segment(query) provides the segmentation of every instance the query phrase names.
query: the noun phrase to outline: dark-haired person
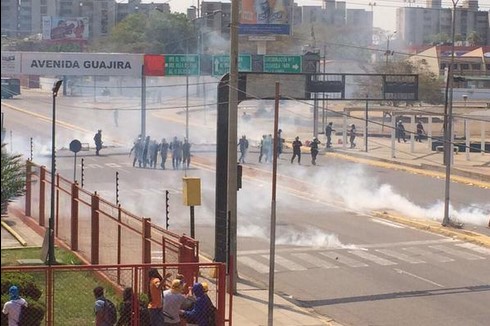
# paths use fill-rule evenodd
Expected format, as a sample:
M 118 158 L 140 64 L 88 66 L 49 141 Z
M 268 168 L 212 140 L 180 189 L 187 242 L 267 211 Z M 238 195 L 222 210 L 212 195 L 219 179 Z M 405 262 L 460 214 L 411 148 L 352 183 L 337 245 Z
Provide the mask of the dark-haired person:
M 162 276 L 160 274 L 157 269 L 153 268 L 148 271 L 149 281 L 149 300 L 148 307 L 150 316 L 151 326 L 160 326 L 164 324 L 163 304 L 162 297 L 162 292 L 164 288 L 165 283 Z
M 320 142 L 315 136 L 310 144 L 311 161 L 312 165 L 316 165 L 316 159 L 319 152 L 319 146 Z
M 301 141 L 299 140 L 299 136 L 296 136 L 295 140 L 292 142 L 293 154 L 292 158 L 291 159 L 291 164 L 292 164 L 295 158 L 298 157 L 298 164 L 301 164 L 301 146 L 303 145 Z

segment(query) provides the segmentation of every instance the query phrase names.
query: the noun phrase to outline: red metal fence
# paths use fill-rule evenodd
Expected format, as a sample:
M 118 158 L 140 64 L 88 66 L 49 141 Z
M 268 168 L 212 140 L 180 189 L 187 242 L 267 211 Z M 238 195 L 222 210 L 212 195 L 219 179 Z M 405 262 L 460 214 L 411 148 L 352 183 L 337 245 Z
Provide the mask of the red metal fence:
M 196 271 L 198 276 L 194 281 L 207 283 L 209 290 L 207 294 L 217 309 L 216 320 L 216 325 L 224 325 L 227 321 L 231 326 L 231 319 L 225 319 L 227 308 L 230 317 L 231 301 L 227 307 L 226 300 L 226 267 L 224 263 L 190 263 L 186 264 L 148 264 L 126 265 L 92 265 L 76 266 L 72 265 L 64 266 L 55 265 L 51 266 L 1 266 L 2 285 L 9 278 L 8 273 L 17 273 L 28 274 L 34 284 L 24 288 L 20 287 L 20 295 L 30 301 L 31 309 L 37 309 L 36 313 L 32 313 L 28 317 L 37 321 L 31 320 L 32 324 L 57 325 L 86 325 L 93 324 L 95 319 L 94 312 L 95 299 L 92 291 L 97 286 L 102 286 L 105 291 L 105 297 L 114 302 L 116 306 L 120 306 L 122 299 L 121 295 L 124 288 L 130 287 L 133 292 L 131 325 L 140 325 L 139 306 L 145 301 L 148 287 L 147 274 L 149 268 L 157 268 L 162 276 L 169 272 L 172 276 L 166 282 L 167 286 L 183 266 Z M 34 287 L 41 290 L 34 300 L 31 296 Z
M 137 216 L 129 212 L 121 207 L 105 200 L 96 193 L 90 193 L 76 184 L 56 174 L 55 195 L 55 233 L 56 237 L 66 243 L 72 251 L 77 252 L 92 264 L 142 264 L 159 262 L 164 263 L 190 263 L 199 261 L 199 249 L 197 241 L 185 235 L 180 236 L 151 223 L 150 219 Z M 50 211 L 51 179 L 50 172 L 43 166 L 39 166 L 27 160 L 25 207 L 25 214 L 35 219 L 41 227 L 47 227 Z M 162 258 L 157 261 L 152 261 L 151 251 L 160 252 Z M 195 271 L 185 270 L 188 277 L 196 276 Z

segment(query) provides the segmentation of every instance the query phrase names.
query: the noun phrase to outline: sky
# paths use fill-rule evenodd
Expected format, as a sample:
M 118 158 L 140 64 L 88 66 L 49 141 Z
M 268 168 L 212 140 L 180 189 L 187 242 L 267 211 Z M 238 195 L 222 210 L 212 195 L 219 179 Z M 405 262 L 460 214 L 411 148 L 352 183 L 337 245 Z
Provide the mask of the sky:
M 364 9 L 369 11 L 372 9 L 374 12 L 374 26 L 381 28 L 389 32 L 396 30 L 396 8 L 407 6 L 416 6 L 425 7 L 426 0 L 351 0 L 353 1 L 344 0 L 347 4 L 347 8 Z M 143 0 L 143 2 L 165 3 L 169 3 L 172 11 L 177 12 L 186 12 L 186 9 L 193 5 L 196 6 L 199 0 Z M 294 0 L 299 5 L 312 5 L 321 6 L 323 0 Z M 490 0 L 478 0 L 480 10 L 486 11 L 490 10 Z M 451 7 L 454 0 L 442 0 L 442 7 Z M 465 0 L 457 0 L 459 5 Z M 221 0 L 221 2 L 230 2 L 225 0 Z M 376 5 L 371 7 L 370 3 Z

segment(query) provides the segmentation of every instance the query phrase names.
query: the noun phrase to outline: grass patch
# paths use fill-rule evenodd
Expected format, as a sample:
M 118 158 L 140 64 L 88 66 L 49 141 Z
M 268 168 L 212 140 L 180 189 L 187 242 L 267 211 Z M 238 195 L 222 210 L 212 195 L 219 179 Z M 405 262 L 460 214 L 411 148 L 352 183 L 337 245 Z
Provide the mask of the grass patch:
M 93 324 L 95 319 L 94 310 L 94 305 L 95 299 L 93 293 L 94 286 L 103 286 L 106 290 L 106 297 L 110 299 L 116 304 L 121 301 L 120 298 L 116 298 L 113 290 L 110 285 L 97 279 L 91 271 L 56 271 L 54 274 L 54 320 L 56 325 L 84 325 Z M 11 265 L 18 265 L 17 260 L 22 259 L 39 259 L 41 254 L 41 248 L 22 248 L 18 249 L 1 249 L 2 266 Z M 58 262 L 67 265 L 80 265 L 82 264 L 72 252 L 58 248 L 55 251 L 55 256 Z M 40 301 L 45 301 L 46 275 L 44 272 L 32 272 L 35 282 L 43 292 Z

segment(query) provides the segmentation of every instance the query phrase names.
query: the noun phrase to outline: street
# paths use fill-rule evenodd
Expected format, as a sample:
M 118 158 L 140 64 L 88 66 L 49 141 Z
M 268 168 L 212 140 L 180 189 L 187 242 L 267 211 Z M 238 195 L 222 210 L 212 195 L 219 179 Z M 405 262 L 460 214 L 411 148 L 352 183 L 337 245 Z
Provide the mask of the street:
M 375 217 L 372 211 L 384 211 L 431 220 L 439 219 L 443 211 L 444 180 L 430 177 L 349 162 L 324 155 L 319 156 L 317 166 L 311 165 L 308 152 L 303 154 L 301 165 L 289 163 L 291 152 L 287 151 L 280 157 L 278 165 L 277 226 L 275 265 L 275 290 L 286 298 L 346 325 L 484 325 L 489 321 L 488 301 L 490 286 L 490 249 Z M 212 259 L 214 254 L 215 151 L 211 144 L 215 130 L 208 112 L 208 124 L 200 124 L 201 115 L 190 119 L 193 158 L 189 170 L 172 170 L 171 159 L 167 161 L 167 170 L 133 167 L 129 151 L 139 129 L 139 111 L 119 112 L 119 127 L 113 125 L 111 109 L 101 109 L 102 104 L 84 102 L 67 109 L 73 99 L 61 97 L 57 117 L 57 172 L 70 180 L 74 175 L 74 154 L 67 149 L 72 138 L 90 145 L 91 150 L 77 153 L 76 178 L 81 183 L 83 162 L 83 183 L 85 188 L 113 201 L 117 198 L 123 207 L 137 214 L 151 218 L 154 223 L 165 226 L 165 190 L 170 191 L 170 231 L 189 234 L 189 208 L 182 205 L 182 176 L 200 177 L 202 186 L 202 205 L 196 208 L 196 237 L 200 242 L 200 253 Z M 269 232 L 271 208 L 271 164 L 258 164 L 258 151 L 256 147 L 251 149 L 244 167 L 243 187 L 238 193 L 238 270 L 241 277 L 266 285 L 269 277 Z M 34 163 L 50 166 L 50 149 L 51 104 L 49 96 L 28 92 L 18 99 L 2 103 L 6 128 L 12 131 L 12 140 L 7 133 L 7 138 L 14 150 L 29 155 L 29 137 L 35 144 Z M 451 183 L 451 201 L 454 216 L 478 227 L 485 226 L 490 210 L 490 189 L 459 183 Z M 148 120 L 150 134 L 156 134 L 156 140 L 185 134 L 179 109 L 152 112 Z M 100 156 L 95 156 L 92 138 L 97 129 L 103 129 L 104 148 Z M 156 251 L 152 257 L 159 259 Z M 259 135 L 267 131 L 258 130 Z

